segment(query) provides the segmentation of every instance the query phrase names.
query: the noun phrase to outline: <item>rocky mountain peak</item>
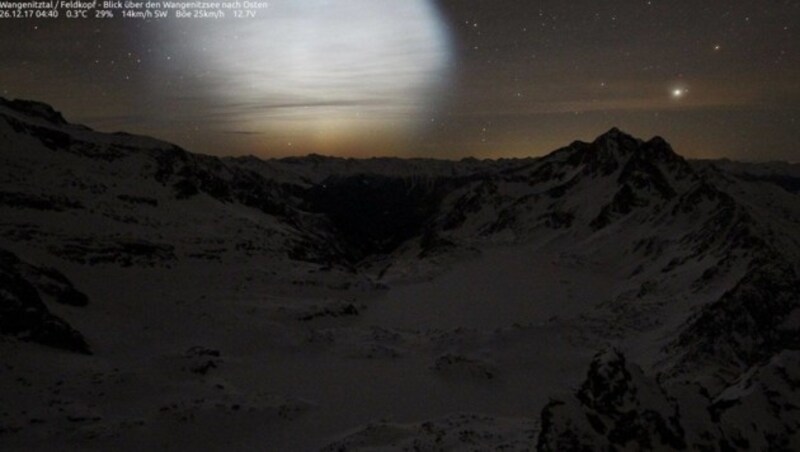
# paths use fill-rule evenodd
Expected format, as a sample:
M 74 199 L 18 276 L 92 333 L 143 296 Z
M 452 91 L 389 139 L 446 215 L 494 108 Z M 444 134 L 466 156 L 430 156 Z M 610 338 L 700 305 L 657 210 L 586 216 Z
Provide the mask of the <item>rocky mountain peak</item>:
M 605 133 L 597 137 L 592 143 L 595 151 L 600 152 L 613 153 L 619 155 L 628 155 L 638 149 L 643 141 L 628 134 L 615 127 L 614 127 Z
M 584 173 L 602 176 L 610 176 L 627 165 L 630 161 L 635 160 L 639 162 L 640 167 L 642 163 L 653 166 L 667 164 L 677 167 L 687 166 L 684 160 L 673 151 L 671 146 L 661 137 L 655 137 L 646 142 L 622 131 L 615 127 L 594 139 L 591 143 L 576 142 L 567 149 L 569 156 L 567 162 L 572 166 L 584 166 Z
M 670 144 L 662 137 L 656 136 L 647 141 L 641 140 L 614 127 L 607 132 L 597 137 L 591 144 L 592 151 L 603 155 L 607 158 L 615 158 L 620 165 L 631 158 L 652 163 L 673 164 L 677 162 L 685 164 L 685 160 L 675 152 Z
M 574 397 L 562 401 L 553 399 L 542 411 L 542 427 L 537 446 L 538 451 L 575 450 L 662 450 L 669 449 L 680 450 L 686 447 L 683 429 L 679 421 L 678 410 L 655 379 L 646 376 L 638 366 L 627 362 L 621 352 L 614 349 L 599 352 L 594 358 L 585 381 Z
M 0 97 L 0 106 L 8 108 L 22 114 L 33 117 L 42 119 L 56 125 L 64 125 L 68 124 L 62 114 L 49 105 L 44 103 L 34 101 L 17 99 L 13 100 L 8 100 Z

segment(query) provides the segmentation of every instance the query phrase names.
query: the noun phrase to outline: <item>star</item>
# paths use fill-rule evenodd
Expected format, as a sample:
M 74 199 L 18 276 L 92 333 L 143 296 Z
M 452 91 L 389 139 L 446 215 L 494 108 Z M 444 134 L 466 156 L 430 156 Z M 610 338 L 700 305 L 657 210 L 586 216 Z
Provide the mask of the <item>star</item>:
M 688 93 L 688 89 L 682 88 L 674 88 L 671 92 L 671 97 L 675 99 L 679 99 L 683 97 Z

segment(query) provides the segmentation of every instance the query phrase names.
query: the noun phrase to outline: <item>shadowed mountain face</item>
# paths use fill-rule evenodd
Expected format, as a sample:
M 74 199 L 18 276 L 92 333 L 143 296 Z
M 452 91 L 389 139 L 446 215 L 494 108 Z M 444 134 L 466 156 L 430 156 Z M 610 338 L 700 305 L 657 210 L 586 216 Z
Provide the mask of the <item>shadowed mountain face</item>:
M 78 306 L 85 306 L 88 302 L 87 296 L 76 290 L 68 279 L 56 270 L 49 268 L 39 268 L 23 262 L 14 254 L 0 249 L 0 334 L 17 337 L 22 340 L 34 342 L 53 347 L 81 353 L 90 354 L 90 349 L 82 335 L 63 320 L 51 313 L 41 299 L 43 295 L 52 296 L 56 303 Z
M 305 205 L 309 211 L 325 215 L 331 222 L 333 235 L 337 237 L 346 253 L 343 257 L 347 262 L 355 264 L 369 256 L 390 254 L 407 241 L 420 236 L 437 213 L 444 196 L 460 181 L 451 179 L 434 179 L 420 183 L 411 179 L 366 174 L 346 177 L 330 177 L 304 193 Z
M 95 333 L 92 322 L 119 319 L 145 342 L 163 331 L 186 328 L 179 340 L 195 337 L 193 313 L 169 311 L 211 298 L 220 290 L 219 311 L 202 319 L 237 311 L 236 326 L 203 330 L 214 337 L 265 320 L 255 331 L 269 331 L 295 346 L 346 347 L 348 355 L 397 359 L 403 346 L 426 344 L 423 353 L 437 352 L 427 373 L 503 381 L 503 367 L 474 350 L 492 349 L 497 356 L 521 346 L 513 341 L 550 329 L 590 348 L 609 347 L 592 361 L 580 387 L 543 407 L 531 407 L 530 417 L 541 411 L 539 449 L 588 448 L 593 444 L 641 449 L 767 447 L 797 444 L 797 378 L 790 361 L 800 345 L 800 208 L 795 182 L 800 179 L 798 165 L 686 161 L 661 137 L 642 141 L 614 128 L 590 143 L 577 142 L 539 158 L 491 161 L 455 161 L 382 159 L 356 160 L 315 156 L 274 160 L 202 156 L 153 139 L 123 134 L 104 134 L 71 124 L 49 106 L 31 101 L 0 101 L 0 334 L 16 339 L 81 353 L 102 349 L 110 337 Z M 471 275 L 503 274 L 493 257 L 497 247 L 507 248 L 527 279 L 554 279 L 559 291 L 529 294 L 528 305 L 542 304 L 546 317 L 515 318 L 514 325 L 486 325 L 486 332 L 398 331 L 382 325 L 347 324 L 372 309 L 352 298 L 390 290 L 389 299 L 411 281 L 437 281 L 466 261 L 487 262 Z M 370 443 L 399 446 L 458 436 L 447 428 L 499 429 L 530 446 L 516 424 L 457 416 L 434 424 L 443 430 L 437 434 L 424 424 L 381 427 L 393 434 L 376 439 L 369 427 L 334 444 Z M 503 310 L 505 298 L 520 299 L 527 280 L 507 291 L 502 282 L 457 293 Z M 766 406 L 757 415 L 772 437 L 747 427 L 740 404 L 746 400 Z M 218 350 L 185 358 L 204 375 L 224 363 Z M 263 303 L 276 293 L 302 306 L 308 296 L 326 300 L 318 305 L 298 307 L 291 304 L 263 313 Z M 211 275 L 187 285 L 154 281 L 185 275 Z M 154 299 L 128 301 L 139 289 L 158 294 Z M 162 310 L 180 321 L 166 326 L 153 314 Z M 125 317 L 141 303 L 149 307 L 134 321 Z M 428 312 L 428 317 L 462 314 L 445 310 Z M 790 402 L 776 410 L 773 403 L 779 395 Z M 129 277 L 153 287 L 126 286 Z M 106 301 L 96 308 L 95 293 Z M 781 394 L 770 393 L 773 382 Z
M 626 363 L 625 357 L 618 350 L 609 350 L 594 357 L 586 378 L 574 398 L 566 401 L 551 401 L 544 409 L 542 415 L 543 427 L 536 447 L 540 451 L 615 449 L 632 447 L 637 450 L 683 450 L 687 448 L 678 408 L 656 381 L 648 381 L 639 368 Z

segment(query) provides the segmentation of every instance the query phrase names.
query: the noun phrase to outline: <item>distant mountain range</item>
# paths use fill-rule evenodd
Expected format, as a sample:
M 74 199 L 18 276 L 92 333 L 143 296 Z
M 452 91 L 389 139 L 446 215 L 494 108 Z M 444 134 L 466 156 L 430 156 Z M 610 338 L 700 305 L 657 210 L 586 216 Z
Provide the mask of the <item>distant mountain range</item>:
M 0 100 L 0 332 L 9 337 L 87 354 L 103 339 L 84 335 L 71 325 L 94 302 L 69 275 L 90 268 L 168 269 L 189 262 L 243 262 L 268 260 L 276 279 L 311 285 L 310 272 L 327 273 L 327 286 L 370 291 L 440 275 L 453 263 L 474 257 L 490 247 L 525 243 L 556 251 L 568 259 L 604 266 L 614 275 L 615 297 L 590 302 L 578 317 L 556 320 L 581 331 L 584 341 L 609 344 L 593 361 L 582 386 L 571 397 L 554 399 L 541 411 L 539 438 L 530 445 L 541 450 L 689 449 L 710 450 L 799 450 L 800 440 L 800 164 L 685 160 L 660 136 L 644 141 L 613 128 L 590 143 L 576 142 L 540 158 L 454 161 L 380 158 L 361 160 L 317 156 L 264 160 L 253 157 L 224 158 L 195 154 L 159 140 L 120 133 L 107 134 L 69 123 L 51 107 L 40 102 Z M 356 447 L 345 437 L 341 447 Z

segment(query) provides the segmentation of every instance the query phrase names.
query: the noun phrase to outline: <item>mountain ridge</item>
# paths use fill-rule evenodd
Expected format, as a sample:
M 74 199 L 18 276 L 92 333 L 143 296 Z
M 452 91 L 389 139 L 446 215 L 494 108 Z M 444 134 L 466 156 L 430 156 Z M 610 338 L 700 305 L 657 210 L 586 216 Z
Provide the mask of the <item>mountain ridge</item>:
M 614 127 L 591 142 L 578 141 L 539 158 L 491 160 L 379 159 L 360 160 L 313 156 L 263 160 L 252 157 L 219 157 L 195 154 L 163 141 L 125 134 L 107 134 L 68 124 L 54 108 L 34 102 L 0 100 L 0 207 L 0 253 L 8 258 L 1 274 L 20 288 L 15 299 L 3 299 L 3 318 L 18 320 L 0 325 L 4 337 L 103 356 L 109 339 L 95 321 L 113 319 L 118 308 L 106 293 L 116 291 L 95 275 L 172 275 L 195 268 L 210 272 L 207 291 L 224 284 L 227 267 L 256 272 L 235 288 L 238 294 L 259 283 L 292 296 L 325 293 L 334 299 L 384 293 L 421 281 L 438 282 L 452 267 L 507 247 L 552 260 L 546 270 L 565 275 L 603 273 L 609 287 L 578 300 L 565 285 L 546 317 L 521 318 L 516 326 L 487 324 L 500 339 L 469 339 L 475 341 L 513 341 L 542 329 L 563 328 L 574 342 L 612 348 L 586 375 L 592 385 L 602 365 L 643 374 L 633 385 L 658 386 L 680 401 L 641 402 L 641 412 L 659 414 L 619 440 L 646 447 L 709 444 L 767 444 L 742 420 L 741 407 L 730 400 L 774 401 L 775 394 L 746 389 L 778 378 L 799 346 L 800 329 L 800 213 L 794 166 L 684 160 L 661 136 L 642 141 Z M 415 331 L 313 323 L 359 318 L 369 302 L 341 301 L 298 311 L 293 317 L 312 324 L 301 340 L 366 356 L 401 356 L 398 347 L 438 340 L 459 342 L 465 332 Z M 587 411 L 618 430 L 624 421 L 617 409 L 586 405 L 588 395 L 599 400 L 610 397 L 599 384 L 565 398 L 568 411 L 553 406 L 539 418 L 558 418 L 580 430 L 600 428 L 581 419 Z M 473 377 L 503 373 L 485 358 L 450 350 L 435 359 L 435 372 Z M 757 413 L 787 445 L 799 441 L 789 409 Z M 700 404 L 714 419 L 693 413 L 706 430 L 697 431 L 672 411 Z M 597 432 L 555 429 L 540 438 L 541 450 L 573 434 L 591 439 Z M 781 396 L 800 406 L 792 377 L 780 384 Z M 79 298 L 85 291 L 86 306 L 60 306 L 58 296 Z M 282 319 L 299 308 L 283 305 L 273 316 Z M 291 338 L 294 326 L 269 324 Z M 728 429 L 718 419 L 735 419 Z M 191 368 L 213 368 L 197 362 Z

